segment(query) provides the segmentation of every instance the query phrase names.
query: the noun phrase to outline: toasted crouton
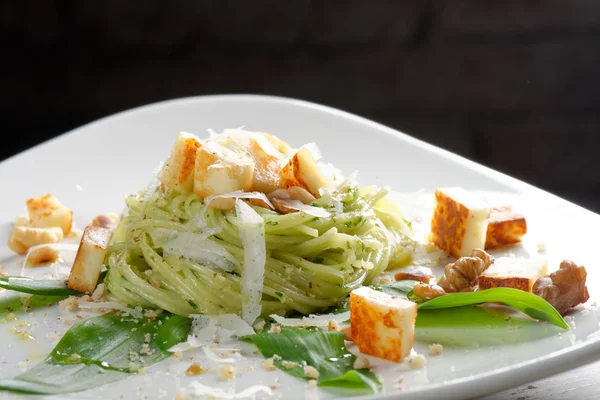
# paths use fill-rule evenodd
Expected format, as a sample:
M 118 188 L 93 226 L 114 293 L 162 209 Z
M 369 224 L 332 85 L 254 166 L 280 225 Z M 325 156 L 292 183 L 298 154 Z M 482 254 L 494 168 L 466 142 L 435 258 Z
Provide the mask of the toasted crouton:
M 281 175 L 282 163 L 285 158 L 270 141 L 261 135 L 251 134 L 245 135 L 235 132 L 218 143 L 237 153 L 245 156 L 254 162 L 254 170 L 251 191 L 256 191 L 264 193 L 269 193 L 281 187 Z
M 68 280 L 68 288 L 84 293 L 93 293 L 96 287 L 97 283 L 105 257 L 111 234 L 110 230 L 105 228 L 89 226 L 85 228 Z
M 496 259 L 480 276 L 478 282 L 480 290 L 498 287 L 505 287 L 519 289 L 527 292 L 531 292 L 534 284 L 537 279 L 546 275 L 548 271 L 548 265 L 546 261 L 504 257 Z
M 169 157 L 163 166 L 158 177 L 161 182 L 171 189 L 184 193 L 191 193 L 193 189 L 194 179 L 194 173 L 197 149 L 201 146 L 199 142 L 195 136 L 184 132 L 182 132 L 175 143 Z
M 491 208 L 489 218 L 486 238 L 485 249 L 491 249 L 521 242 L 522 237 L 527 233 L 527 225 L 525 217 L 518 213 L 514 212 L 510 206 Z
M 205 198 L 211 195 L 228 193 L 236 191 L 250 191 L 253 183 L 254 165 L 253 161 L 244 155 L 238 154 L 216 143 L 207 143 L 198 149 L 196 159 L 194 182 L 194 192 L 201 198 Z M 232 199 L 216 199 L 211 202 L 210 206 L 214 208 L 232 209 L 236 202 Z
M 333 184 L 330 178 L 324 175 L 308 148 L 304 147 L 299 150 L 289 161 L 283 168 L 281 172 L 284 187 L 287 188 L 296 186 L 301 187 L 309 191 L 314 197 L 320 197 L 319 189 L 331 187 Z
M 374 290 L 368 287 L 362 287 L 351 292 L 350 303 L 351 337 L 361 352 L 365 354 L 396 362 L 400 362 L 410 354 L 414 341 L 414 332 L 417 309 L 416 303 L 411 301 Z
M 473 249 L 485 247 L 488 218 L 490 211 L 480 199 L 470 195 L 461 188 L 448 188 L 446 189 L 437 189 L 435 193 L 435 208 L 431 223 L 431 231 L 429 239 L 435 245 L 457 259 L 470 254 Z
M 72 218 L 73 212 L 64 206 L 54 197 L 49 192 L 41 196 L 26 200 L 26 204 L 30 225 L 37 228 L 43 228 L 60 227 L 62 230 L 64 235 L 66 235 L 71 231 L 72 223 Z
M 62 229 L 58 227 L 46 228 L 38 228 L 18 225 L 13 227 L 11 235 L 8 242 L 8 247 L 15 252 L 19 254 L 25 254 L 29 248 L 37 245 L 57 243 L 62 240 L 64 236 Z

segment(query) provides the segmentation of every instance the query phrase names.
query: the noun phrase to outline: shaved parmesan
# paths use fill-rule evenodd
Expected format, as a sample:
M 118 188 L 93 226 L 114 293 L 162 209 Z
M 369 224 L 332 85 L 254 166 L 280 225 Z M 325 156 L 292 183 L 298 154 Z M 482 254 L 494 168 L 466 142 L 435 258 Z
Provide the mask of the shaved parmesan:
M 208 359 L 217 363 L 229 363 L 227 364 L 235 363 L 236 360 L 233 358 L 227 358 L 219 356 L 211 347 L 205 346 L 203 350 L 205 354 Z
M 255 398 L 257 394 L 263 394 L 270 397 L 273 397 L 273 391 L 270 387 L 263 385 L 255 385 L 247 388 L 239 392 L 235 393 L 226 392 L 226 391 L 220 388 L 214 388 L 203 384 L 198 381 L 193 381 L 188 388 L 192 398 L 211 398 L 227 400 L 232 399 L 240 399 Z
M 114 301 L 100 302 L 78 301 L 79 308 L 84 309 L 112 309 L 122 311 L 130 314 L 134 318 L 138 319 L 143 317 L 143 314 L 141 310 L 134 309 Z
M 331 214 L 323 208 L 311 206 L 303 203 L 299 200 L 286 200 L 286 207 L 303 212 L 304 213 L 315 217 L 319 217 L 326 218 L 331 216 Z
M 155 245 L 159 246 L 163 248 L 163 254 L 166 258 L 171 255 L 182 256 L 186 258 L 197 262 L 211 269 L 219 269 L 230 272 L 240 266 L 238 262 L 233 255 L 222 246 L 210 239 L 204 234 L 197 234 L 190 232 L 182 232 L 170 231 L 170 237 L 162 242 L 157 238 L 158 244 L 155 240 Z
M 242 274 L 241 287 L 241 292 L 243 300 L 242 309 L 242 314 L 243 318 L 247 323 L 252 324 L 261 313 L 261 301 L 263 286 L 264 274 L 266 259 L 266 247 L 264 225 L 264 219 L 252 208 L 243 201 L 238 198 L 236 201 L 236 214 L 238 219 L 239 233 L 244 250 L 244 266 Z
M 194 348 L 210 346 L 214 343 L 222 343 L 227 341 L 233 337 L 241 337 L 255 333 L 252 327 L 236 314 L 223 314 L 215 316 L 195 315 L 190 315 L 193 319 L 191 332 L 186 341 L 172 347 L 169 351 L 172 352 L 185 351 Z
M 294 327 L 304 326 L 317 327 L 327 327 L 330 321 L 334 321 L 337 323 L 341 323 L 348 320 L 350 317 L 350 311 L 346 311 L 346 312 L 335 314 L 311 315 L 300 318 L 287 318 L 274 314 L 269 316 L 272 318 L 278 323 L 283 326 Z
M 156 192 L 157 188 L 159 187 L 160 183 L 158 176 L 163 167 L 163 163 L 162 160 L 153 172 L 151 180 L 147 186 L 147 188 L 143 198 L 144 203 L 145 202 L 149 201 Z
M 272 210 L 274 207 L 265 194 L 260 192 L 245 192 L 240 190 L 233 192 L 208 196 L 203 200 L 205 204 L 203 208 L 199 213 L 198 218 L 202 219 L 211 202 L 216 199 L 224 199 L 229 198 L 236 199 L 260 199 L 264 201 Z

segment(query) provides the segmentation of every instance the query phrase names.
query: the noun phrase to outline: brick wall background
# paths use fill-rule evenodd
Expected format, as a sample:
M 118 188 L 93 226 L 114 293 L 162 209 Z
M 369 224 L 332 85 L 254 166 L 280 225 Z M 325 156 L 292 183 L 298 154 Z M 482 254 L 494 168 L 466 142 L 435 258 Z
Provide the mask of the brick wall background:
M 264 93 L 299 98 L 326 104 L 371 118 L 561 195 L 600 212 L 600 164 L 598 155 L 600 119 L 600 2 L 593 0 L 374 0 L 370 1 L 266 0 L 147 1 L 25 0 L 0 2 L 1 75 L 0 118 L 5 133 L 0 159 L 89 121 L 138 105 L 181 96 L 221 93 Z

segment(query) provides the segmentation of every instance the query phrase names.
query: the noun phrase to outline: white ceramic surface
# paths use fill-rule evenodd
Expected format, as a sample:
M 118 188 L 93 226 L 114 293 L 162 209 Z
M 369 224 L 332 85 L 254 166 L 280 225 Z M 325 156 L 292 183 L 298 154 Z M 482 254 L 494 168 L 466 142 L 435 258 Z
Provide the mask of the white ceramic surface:
M 514 204 L 527 214 L 530 230 L 524 245 L 498 252 L 548 259 L 556 269 L 561 258 L 571 258 L 588 266 L 590 291 L 593 299 L 600 290 L 600 282 L 595 267 L 595 229 L 600 223 L 599 216 L 533 187 L 370 121 L 333 109 L 295 100 L 257 96 L 213 96 L 169 101 L 132 110 L 87 125 L 0 163 L 0 180 L 3 184 L 3 206 L 0 212 L 0 243 L 6 243 L 13 218 L 23 213 L 25 198 L 51 192 L 75 211 L 77 224 L 83 226 L 98 213 L 119 212 L 123 207 L 123 196 L 145 186 L 158 163 L 166 157 L 178 131 L 185 130 L 203 136 L 206 130 L 243 126 L 250 130 L 270 131 L 295 145 L 316 141 L 326 159 L 346 173 L 358 170 L 361 184 L 390 185 L 395 191 L 414 194 L 395 196 L 408 214 L 426 221 L 431 206 L 431 190 L 441 186 L 459 186 L 484 192 L 491 201 Z M 385 392 L 368 398 L 466 398 L 493 392 L 569 369 L 600 358 L 599 313 L 592 301 L 572 315 L 574 328 L 566 333 L 545 324 L 531 324 L 526 327 L 493 332 L 479 331 L 463 332 L 464 346 L 446 346 L 441 356 L 429 356 L 425 368 L 411 371 L 405 364 L 381 366 L 376 370 L 385 377 Z M 193 380 L 234 392 L 259 382 L 276 387 L 275 394 L 278 398 L 323 399 L 333 397 L 329 393 L 305 388 L 305 384 L 280 372 L 267 372 L 260 368 L 260 360 L 249 352 L 249 356 L 236 362 L 239 372 L 233 381 L 221 381 L 216 373 L 191 378 L 182 374 L 191 362 L 190 357 L 209 367 L 217 364 L 205 360 L 201 354 L 190 354 L 182 361 L 171 358 L 151 368 L 148 373 L 86 392 L 61 397 L 68 398 L 172 398 Z M 0 324 L 0 341 L 8 346 L 0 355 L 0 377 L 11 377 L 42 360 L 75 318 L 73 314 L 53 308 L 35 310 L 18 318 L 28 324 L 11 321 Z M 20 272 L 19 259 L 3 246 L 0 250 L 0 261 L 11 272 Z M 446 334 L 429 330 L 420 337 L 442 342 Z M 427 354 L 427 343 L 418 341 L 415 346 L 416 352 Z M 14 330 L 27 331 L 34 339 L 20 339 Z M 27 274 L 43 274 L 48 271 L 28 268 Z M 0 398 L 18 398 L 12 394 L 0 393 Z M 538 251 L 538 243 L 545 243 L 546 250 Z M 401 385 L 394 382 L 401 375 L 405 379 Z

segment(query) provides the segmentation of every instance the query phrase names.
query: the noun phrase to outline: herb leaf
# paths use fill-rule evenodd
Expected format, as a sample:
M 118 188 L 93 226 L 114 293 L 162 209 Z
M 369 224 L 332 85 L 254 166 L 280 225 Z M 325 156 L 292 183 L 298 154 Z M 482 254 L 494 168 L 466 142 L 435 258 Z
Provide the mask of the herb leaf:
M 13 276 L 2 276 L 0 279 L 0 288 L 25 293 L 37 295 L 56 296 L 64 296 L 81 294 L 79 292 L 69 289 L 65 280 L 35 280 L 27 277 Z
M 347 351 L 344 344 L 344 337 L 342 332 L 293 328 L 283 328 L 280 333 L 275 334 L 263 333 L 248 336 L 247 338 L 257 345 L 263 356 L 268 358 L 277 355 L 282 357 L 282 361 L 276 360 L 275 364 L 285 372 L 298 378 L 307 380 L 302 365 L 304 361 L 319 371 L 318 386 L 341 389 L 361 389 L 365 392 L 378 392 L 381 386 L 374 374 L 367 370 L 354 370 L 353 365 L 356 357 Z M 281 361 L 299 363 L 297 367 L 287 368 L 283 366 Z
M 113 313 L 109 313 L 80 322 L 69 329 L 47 359 L 30 370 L 12 379 L 0 379 L 0 390 L 7 390 L 19 392 L 45 394 L 58 394 L 85 390 L 125 378 L 133 371 L 131 362 L 143 367 L 150 366 L 169 356 L 168 348 L 186 339 L 192 320 L 174 315 L 162 315 L 155 322 L 144 319 L 136 323 L 131 317 L 124 318 Z
M 385 293 L 405 298 L 407 298 L 415 285 L 422 282 L 411 280 L 401 280 L 388 284 L 386 284 L 375 287 L 375 289 L 381 290 Z
M 418 311 L 439 309 L 498 302 L 513 308 L 527 315 L 532 318 L 545 321 L 567 330 L 569 330 L 569 326 L 555 308 L 549 303 L 540 297 L 528 292 L 511 288 L 494 288 L 475 292 L 451 293 L 425 302 L 418 305 Z

